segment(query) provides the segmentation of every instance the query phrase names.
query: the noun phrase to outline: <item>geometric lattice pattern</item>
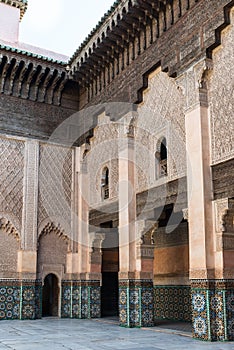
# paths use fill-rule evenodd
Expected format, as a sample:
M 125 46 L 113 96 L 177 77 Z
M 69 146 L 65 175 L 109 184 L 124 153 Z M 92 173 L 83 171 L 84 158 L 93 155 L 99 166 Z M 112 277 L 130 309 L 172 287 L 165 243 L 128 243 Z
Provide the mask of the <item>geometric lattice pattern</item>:
M 234 289 L 230 289 L 232 290 L 227 290 L 225 296 L 226 311 L 227 319 L 227 334 L 228 340 L 234 340 Z
M 191 322 L 191 288 L 188 286 L 154 286 L 154 294 L 155 302 L 154 311 L 155 323 L 158 320 L 162 320 L 166 319 L 169 320 L 182 321 L 186 321 Z
M 153 287 L 152 281 L 140 280 L 123 280 L 119 282 L 119 315 L 120 325 L 124 327 L 150 327 L 154 325 L 154 312 L 153 308 L 154 304 Z
M 10 320 L 17 319 L 32 320 L 36 319 L 41 318 L 41 283 L 37 281 L 33 281 L 5 280 L 0 280 L 0 320 Z
M 101 318 L 101 296 L 100 281 L 62 281 L 62 294 L 61 317 L 64 318 L 75 318 L 80 319 Z
M 193 327 L 193 336 L 199 339 L 211 341 L 217 341 L 234 340 L 234 281 L 200 281 L 201 287 L 198 286 L 199 282 L 196 282 L 196 288 L 192 288 L 192 303 L 193 315 L 192 319 Z
M 1 138 L 0 143 L 0 177 L 1 181 L 0 186 L 0 212 L 13 215 L 17 218 L 19 223 L 21 223 L 23 202 L 23 187 L 24 165 L 24 142 L 21 141 L 11 140 Z
M 16 286 L 10 286 L 9 284 L 5 286 L 1 285 L 0 290 L 0 320 L 19 319 L 20 317 L 20 288 Z
M 207 317 L 208 309 L 207 311 L 208 294 L 207 296 L 208 291 L 204 290 L 197 290 L 192 292 L 192 302 L 193 314 L 192 318 L 193 330 L 193 334 L 195 338 L 203 339 L 204 340 L 208 340 L 209 336 L 208 322 Z
M 57 219 L 57 222 L 61 223 L 64 229 L 70 231 L 71 205 L 71 196 L 72 174 L 72 150 L 68 148 L 49 145 L 40 145 L 40 155 L 39 178 L 39 206 L 38 210 L 39 226 L 44 219 L 51 218 L 52 222 Z

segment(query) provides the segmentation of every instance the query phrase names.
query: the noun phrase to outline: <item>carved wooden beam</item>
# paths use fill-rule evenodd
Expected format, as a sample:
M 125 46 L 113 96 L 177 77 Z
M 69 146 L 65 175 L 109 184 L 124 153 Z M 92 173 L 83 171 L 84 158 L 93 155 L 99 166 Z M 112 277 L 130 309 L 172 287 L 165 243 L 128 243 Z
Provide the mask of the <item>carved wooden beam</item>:
M 33 77 L 34 77 L 36 72 L 35 73 L 35 68 L 32 63 L 31 65 L 31 69 L 29 70 L 28 71 L 27 77 L 23 83 L 21 91 L 21 97 L 27 99 L 29 95 L 29 91 L 31 83 L 32 83 Z
M 8 71 L 9 68 L 11 63 L 9 59 L 10 58 L 6 58 L 6 60 L 4 64 L 3 65 L 2 71 L 0 79 L 0 93 L 3 93 L 4 91 L 4 87 L 6 78 Z
M 63 72 L 59 81 L 57 84 L 56 89 L 54 92 L 53 99 L 53 103 L 58 106 L 62 104 L 61 103 L 62 93 L 68 80 L 67 76 L 65 72 Z
M 11 86 L 12 86 L 15 75 L 15 73 L 18 68 L 18 67 L 17 63 L 15 59 L 9 60 L 10 63 L 9 68 L 8 68 L 6 77 L 5 82 L 3 89 L 5 94 L 9 95 L 11 94 L 10 89 L 11 91 Z
M 38 73 L 35 81 L 33 85 L 30 90 L 30 99 L 31 99 L 36 102 L 38 95 L 39 86 L 45 74 L 46 70 L 46 69 L 39 66 L 38 69 Z

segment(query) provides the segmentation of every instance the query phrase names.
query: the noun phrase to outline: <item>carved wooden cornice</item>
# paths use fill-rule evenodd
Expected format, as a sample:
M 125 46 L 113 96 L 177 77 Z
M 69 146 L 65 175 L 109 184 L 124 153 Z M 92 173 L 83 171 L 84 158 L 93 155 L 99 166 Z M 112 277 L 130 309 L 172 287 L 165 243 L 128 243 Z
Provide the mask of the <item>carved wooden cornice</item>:
M 147 25 L 152 25 L 152 20 L 157 22 L 158 32 L 160 26 L 165 31 L 169 28 L 168 25 L 172 25 L 180 18 L 183 9 L 189 10 L 191 6 L 200 0 L 184 0 L 179 1 L 173 0 L 159 0 L 155 1 L 149 0 L 124 0 L 120 1 L 116 1 L 110 10 L 106 13 L 98 24 L 77 50 L 69 61 L 70 69 L 70 73 L 73 78 L 80 80 L 83 75 L 89 76 L 87 69 L 91 69 L 93 74 L 98 76 L 101 68 L 99 64 L 106 65 L 110 63 L 116 55 L 117 56 L 134 41 L 136 37 L 140 37 L 142 33 L 145 35 L 144 44 L 139 48 L 139 52 L 146 50 L 146 29 Z M 98 56 L 100 59 L 97 65 L 93 65 L 92 62 Z M 179 6 L 179 12 L 175 20 L 175 6 Z M 90 82 L 83 80 L 82 85 L 88 85 Z M 170 16 L 170 21 L 166 18 L 166 16 Z M 186 6 L 183 4 L 186 1 Z
M 0 93 L 34 101 L 56 105 L 60 105 L 62 92 L 68 79 L 66 70 L 64 66 L 60 64 L 46 62 L 35 58 L 27 58 L 12 52 L 2 52 L 0 55 Z
M 88 103 L 95 100 L 95 103 L 100 100 L 100 91 L 105 90 L 108 96 L 109 92 L 107 86 L 114 79 L 128 66 L 148 49 L 151 47 L 150 51 L 158 54 L 152 55 L 152 67 L 148 65 L 143 77 L 143 87 L 139 89 L 136 103 L 142 102 L 142 92 L 147 86 L 148 76 L 156 67 L 161 66 L 163 72 L 167 72 L 169 76 L 174 77 L 181 71 L 199 59 L 204 58 L 212 58 L 212 52 L 221 42 L 221 32 L 230 22 L 230 9 L 234 6 L 234 1 L 223 0 L 223 7 L 220 3 L 220 11 L 223 11 L 224 19 L 223 23 L 217 21 L 217 28 L 213 27 L 213 38 L 209 31 L 202 34 L 206 40 L 202 49 L 190 44 L 190 32 L 187 37 L 183 32 L 184 24 L 189 18 L 188 12 L 191 11 L 191 19 L 195 15 L 196 9 L 201 10 L 202 4 L 209 6 L 209 0 L 120 0 L 115 2 L 111 9 L 106 13 L 96 27 L 84 41 L 69 61 L 69 73 L 71 78 L 79 82 L 80 88 L 87 89 L 87 97 Z M 182 56 L 176 55 L 170 52 L 170 45 L 172 50 L 178 48 L 178 52 L 183 52 Z M 164 39 L 160 40 L 164 35 L 169 46 L 164 48 L 161 44 Z M 175 26 L 175 40 L 178 44 L 174 44 L 172 35 L 173 31 L 168 32 Z M 183 41 L 177 35 L 180 28 L 183 35 Z M 159 41 L 159 50 L 155 49 Z M 190 54 L 191 58 L 187 59 Z M 198 54 L 195 54 L 196 49 Z

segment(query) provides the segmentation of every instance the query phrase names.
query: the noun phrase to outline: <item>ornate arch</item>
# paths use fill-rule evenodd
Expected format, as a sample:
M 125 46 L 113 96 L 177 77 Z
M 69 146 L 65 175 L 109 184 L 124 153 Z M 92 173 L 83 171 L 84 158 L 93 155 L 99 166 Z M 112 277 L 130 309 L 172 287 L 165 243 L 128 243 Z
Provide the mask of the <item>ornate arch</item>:
M 160 177 L 167 176 L 168 174 L 168 158 L 167 143 L 167 139 L 165 136 L 161 136 L 158 140 L 156 146 L 155 158 L 156 160 L 156 167 L 155 172 L 156 170 L 156 176 Z M 165 155 L 163 158 L 162 145 L 164 146 L 165 151 Z
M 0 229 L 4 230 L 10 237 L 10 235 L 13 236 L 19 243 L 20 241 L 20 235 L 18 231 L 9 219 L 5 217 L 0 217 Z
M 57 225 L 53 222 L 47 222 L 44 226 L 42 230 L 41 229 L 39 235 L 38 239 L 39 239 L 43 236 L 50 234 L 52 232 L 53 232 L 59 237 L 68 242 L 70 239 L 67 234 L 66 235 L 63 229 L 60 224 L 57 224 Z
M 157 140 L 156 147 L 156 153 L 159 152 L 160 154 L 161 149 L 161 145 L 164 139 L 165 140 L 166 140 L 167 143 L 167 137 L 163 135 Z

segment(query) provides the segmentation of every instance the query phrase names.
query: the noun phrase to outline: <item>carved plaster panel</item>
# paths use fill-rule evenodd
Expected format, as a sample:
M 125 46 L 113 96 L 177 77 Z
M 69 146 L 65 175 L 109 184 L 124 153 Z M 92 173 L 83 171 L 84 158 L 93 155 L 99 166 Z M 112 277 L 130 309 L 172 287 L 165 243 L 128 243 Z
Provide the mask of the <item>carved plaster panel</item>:
M 186 101 L 182 90 L 177 85 L 174 79 L 169 78 L 168 75 L 162 72 L 159 69 L 149 76 L 149 86 L 144 95 L 143 102 L 138 109 L 138 119 L 137 124 L 136 139 L 142 149 L 148 149 L 151 156 L 146 157 L 143 155 L 141 160 L 138 151 L 137 154 L 139 161 L 138 168 L 147 169 L 146 179 L 148 187 L 155 185 L 158 179 L 155 175 L 155 156 L 158 140 L 165 136 L 167 142 L 168 158 L 168 173 L 166 181 L 171 181 L 186 174 L 185 120 L 184 111 Z M 138 183 L 139 190 L 145 190 L 145 182 L 141 186 L 142 179 L 138 179 Z M 147 164 L 147 158 L 150 165 Z
M 0 185 L 0 213 L 4 216 L 13 218 L 14 225 L 16 225 L 18 230 L 21 231 L 22 220 L 23 198 L 23 188 L 24 168 L 24 164 L 25 142 L 16 140 L 2 138 L 0 141 L 0 160 L 1 164 L 0 171 L 1 184 Z
M 216 251 L 229 250 L 234 249 L 234 199 L 224 198 L 226 199 L 221 199 L 214 201 L 215 226 L 216 236 Z
M 44 221 L 52 221 L 61 224 L 66 233 L 69 233 L 71 229 L 70 225 L 71 219 L 71 207 L 72 185 L 72 150 L 70 149 L 41 143 L 40 148 L 39 184 L 39 198 L 38 213 L 39 227 L 44 226 Z
M 234 63 L 234 10 L 231 13 L 231 25 L 222 32 L 222 43 L 220 47 L 216 49 L 213 55 L 213 62 L 214 64 L 213 73 L 210 80 L 210 94 L 211 126 L 212 156 L 212 163 L 216 164 L 222 161 L 230 159 L 234 157 L 234 117 L 233 113 L 234 107 L 234 72 L 232 68 Z
M 108 117 L 102 117 L 101 121 L 99 120 L 100 124 L 96 127 L 94 131 L 94 135 L 90 143 L 90 150 L 87 156 L 87 166 L 89 176 L 90 190 L 90 200 L 89 204 L 94 205 L 99 203 L 102 201 L 101 188 L 101 181 L 103 169 L 108 166 L 109 172 L 109 199 L 115 198 L 118 194 L 118 147 L 119 127 L 118 123 L 114 123 L 110 121 Z

